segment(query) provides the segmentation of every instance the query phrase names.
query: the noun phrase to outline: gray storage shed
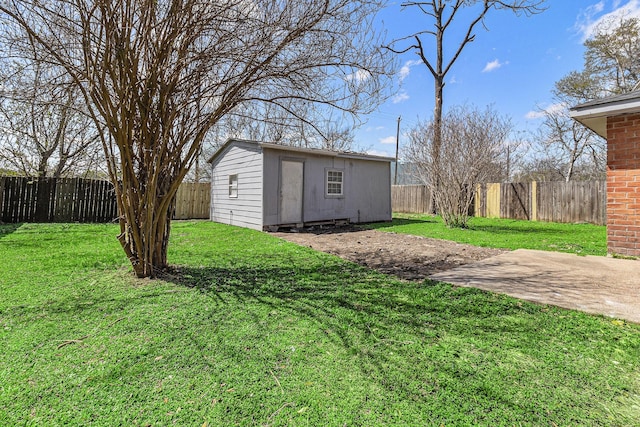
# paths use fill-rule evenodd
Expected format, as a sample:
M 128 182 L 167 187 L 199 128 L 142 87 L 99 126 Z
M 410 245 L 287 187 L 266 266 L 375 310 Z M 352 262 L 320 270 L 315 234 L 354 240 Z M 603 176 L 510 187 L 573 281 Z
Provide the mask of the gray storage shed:
M 253 141 L 230 139 L 209 159 L 212 169 L 210 219 L 217 222 L 261 230 L 317 224 L 346 222 L 355 223 L 392 221 L 390 167 L 393 158 L 354 153 L 292 147 Z

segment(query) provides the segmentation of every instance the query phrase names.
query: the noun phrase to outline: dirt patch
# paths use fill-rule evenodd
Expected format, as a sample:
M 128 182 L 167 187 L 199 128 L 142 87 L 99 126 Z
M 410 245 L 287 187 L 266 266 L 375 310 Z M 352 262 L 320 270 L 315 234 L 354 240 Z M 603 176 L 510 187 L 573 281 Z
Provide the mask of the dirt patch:
M 353 226 L 316 228 L 284 232 L 277 232 L 271 234 L 286 240 L 321 251 L 336 255 L 366 267 L 407 280 L 420 281 L 431 275 L 497 255 L 506 251 L 489 248 L 484 248 L 443 240 L 371 230 L 366 230 Z

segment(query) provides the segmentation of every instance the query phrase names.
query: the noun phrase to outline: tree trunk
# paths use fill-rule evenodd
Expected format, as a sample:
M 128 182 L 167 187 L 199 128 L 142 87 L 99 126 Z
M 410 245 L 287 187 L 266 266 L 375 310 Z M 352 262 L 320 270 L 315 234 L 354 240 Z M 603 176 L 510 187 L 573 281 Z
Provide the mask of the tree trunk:
M 432 157 L 435 170 L 440 172 L 440 157 L 442 138 L 443 91 L 444 84 L 442 77 L 435 77 L 435 103 L 434 110 L 433 133 Z M 437 214 L 439 210 L 437 201 L 435 194 L 439 191 L 440 185 L 439 173 L 430 178 L 435 179 L 434 186 L 433 185 L 434 190 L 432 198 L 432 213 Z
M 120 227 L 121 233 L 118 238 L 131 263 L 136 276 L 140 278 L 149 277 L 153 278 L 168 269 L 167 252 L 170 233 L 170 226 L 175 207 L 175 198 L 178 184 L 165 177 L 159 184 L 151 180 L 138 186 L 128 184 L 124 181 L 128 178 L 123 177 L 123 181 L 117 184 L 118 205 L 120 216 Z

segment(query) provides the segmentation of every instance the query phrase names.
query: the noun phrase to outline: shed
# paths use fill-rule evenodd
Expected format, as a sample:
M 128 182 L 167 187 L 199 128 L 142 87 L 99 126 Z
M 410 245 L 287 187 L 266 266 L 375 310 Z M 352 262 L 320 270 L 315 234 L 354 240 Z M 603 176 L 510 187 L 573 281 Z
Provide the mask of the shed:
M 640 90 L 634 92 L 605 98 L 588 102 L 571 108 L 570 112 L 571 116 L 607 140 L 607 238 L 608 252 L 630 256 L 640 256 Z
M 284 146 L 270 143 L 233 139 L 229 139 L 209 160 L 212 169 L 210 219 L 217 222 L 261 230 L 329 223 L 358 223 L 391 221 L 391 163 L 393 158 L 354 153 Z

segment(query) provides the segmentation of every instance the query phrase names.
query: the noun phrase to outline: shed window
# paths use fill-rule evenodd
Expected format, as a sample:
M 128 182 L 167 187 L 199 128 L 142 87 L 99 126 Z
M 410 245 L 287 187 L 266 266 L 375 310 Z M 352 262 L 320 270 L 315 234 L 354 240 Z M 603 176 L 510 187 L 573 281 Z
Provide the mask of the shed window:
M 343 195 L 343 172 L 335 170 L 327 170 L 326 183 L 326 195 L 332 195 L 336 196 Z
M 229 199 L 230 198 L 237 198 L 238 196 L 238 175 L 236 174 L 232 174 L 234 175 L 229 175 L 228 184 Z

